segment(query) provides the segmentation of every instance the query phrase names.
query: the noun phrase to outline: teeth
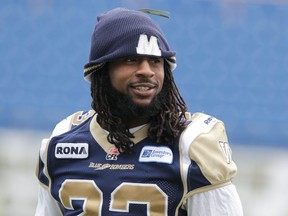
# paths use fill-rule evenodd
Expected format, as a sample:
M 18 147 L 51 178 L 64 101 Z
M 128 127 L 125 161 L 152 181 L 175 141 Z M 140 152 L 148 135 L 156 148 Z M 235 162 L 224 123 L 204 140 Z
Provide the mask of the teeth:
M 141 86 L 137 86 L 136 88 L 137 90 L 144 91 L 149 90 L 149 87 Z

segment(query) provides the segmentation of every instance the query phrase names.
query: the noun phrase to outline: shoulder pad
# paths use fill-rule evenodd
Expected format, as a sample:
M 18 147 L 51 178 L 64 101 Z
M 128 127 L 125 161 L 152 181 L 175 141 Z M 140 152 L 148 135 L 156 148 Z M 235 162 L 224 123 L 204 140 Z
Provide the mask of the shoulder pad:
M 94 110 L 91 110 L 87 111 L 78 111 L 64 119 L 60 122 L 57 124 L 52 133 L 51 137 L 59 135 L 64 133 L 72 129 L 72 128 L 81 124 L 93 115 L 95 114 L 95 112 Z
M 192 121 L 187 127 L 182 134 L 181 139 L 181 143 L 182 147 L 186 153 L 183 158 L 187 160 L 192 160 L 196 162 L 205 178 L 213 185 L 224 183 L 229 181 L 236 175 L 237 169 L 235 164 L 232 159 L 232 152 L 229 145 L 224 123 L 216 118 L 202 113 L 196 113 L 191 117 Z

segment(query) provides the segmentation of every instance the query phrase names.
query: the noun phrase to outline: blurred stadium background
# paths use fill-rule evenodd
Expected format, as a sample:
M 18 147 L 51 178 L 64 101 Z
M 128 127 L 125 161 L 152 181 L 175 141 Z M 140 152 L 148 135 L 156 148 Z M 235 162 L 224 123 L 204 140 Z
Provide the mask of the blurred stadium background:
M 131 9 L 148 8 L 166 10 L 171 13 L 170 19 L 153 17 L 163 29 L 171 46 L 177 53 L 178 68 L 175 73 L 175 78 L 183 95 L 190 107 L 191 112 L 199 111 L 212 114 L 225 122 L 233 151 L 234 158 L 238 165 L 239 173 L 234 182 L 241 197 L 246 216 L 287 216 L 288 184 L 288 78 L 288 0 L 157 0 L 87 0 L 83 1 L 71 0 L 2 0 L 0 8 L 0 141 L 0 216 L 30 216 L 34 214 L 37 195 L 37 180 L 34 173 L 41 139 L 48 136 L 56 123 L 74 111 L 90 109 L 89 85 L 82 78 L 83 65 L 87 62 L 91 36 L 95 23 L 97 14 L 115 7 L 126 7 Z

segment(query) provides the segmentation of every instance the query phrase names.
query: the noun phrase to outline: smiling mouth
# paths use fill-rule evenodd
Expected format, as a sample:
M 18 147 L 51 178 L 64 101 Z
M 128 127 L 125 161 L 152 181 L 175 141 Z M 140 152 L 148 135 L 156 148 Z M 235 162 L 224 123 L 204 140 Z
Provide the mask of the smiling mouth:
M 152 87 L 142 86 L 137 86 L 132 88 L 136 88 L 134 89 L 141 91 L 147 91 L 151 89 L 152 89 Z M 154 87 L 153 86 L 153 88 L 154 88 Z
M 130 87 L 139 91 L 149 91 L 149 90 L 157 88 L 158 84 L 154 82 L 150 81 L 148 82 L 138 82 L 132 83 L 131 82 Z
M 158 86 L 156 83 L 148 82 L 142 83 L 144 82 L 134 83 L 130 85 L 130 87 L 132 90 L 133 94 L 137 96 L 137 97 L 146 98 L 150 97 L 154 95 Z

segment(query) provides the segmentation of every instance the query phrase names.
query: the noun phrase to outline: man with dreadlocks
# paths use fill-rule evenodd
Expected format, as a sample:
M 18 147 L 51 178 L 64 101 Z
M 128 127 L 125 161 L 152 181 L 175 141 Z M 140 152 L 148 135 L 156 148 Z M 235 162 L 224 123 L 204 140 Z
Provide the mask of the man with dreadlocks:
M 162 32 L 147 14 L 142 11 L 117 8 L 98 16 L 98 22 L 93 33 L 89 61 L 84 68 L 84 78 L 91 83 L 92 110 L 73 114 L 58 124 L 49 139 L 44 139 L 41 146 L 37 174 L 40 184 L 38 203 L 35 216 L 77 215 L 98 216 L 102 215 L 107 216 L 131 215 L 144 216 L 200 216 L 238 216 L 243 215 L 240 200 L 232 181 L 237 169 L 231 157 L 231 153 L 223 123 L 214 117 L 201 113 L 189 114 L 185 103 L 180 95 L 173 79 L 172 73 L 176 65 L 175 52 L 171 51 Z

